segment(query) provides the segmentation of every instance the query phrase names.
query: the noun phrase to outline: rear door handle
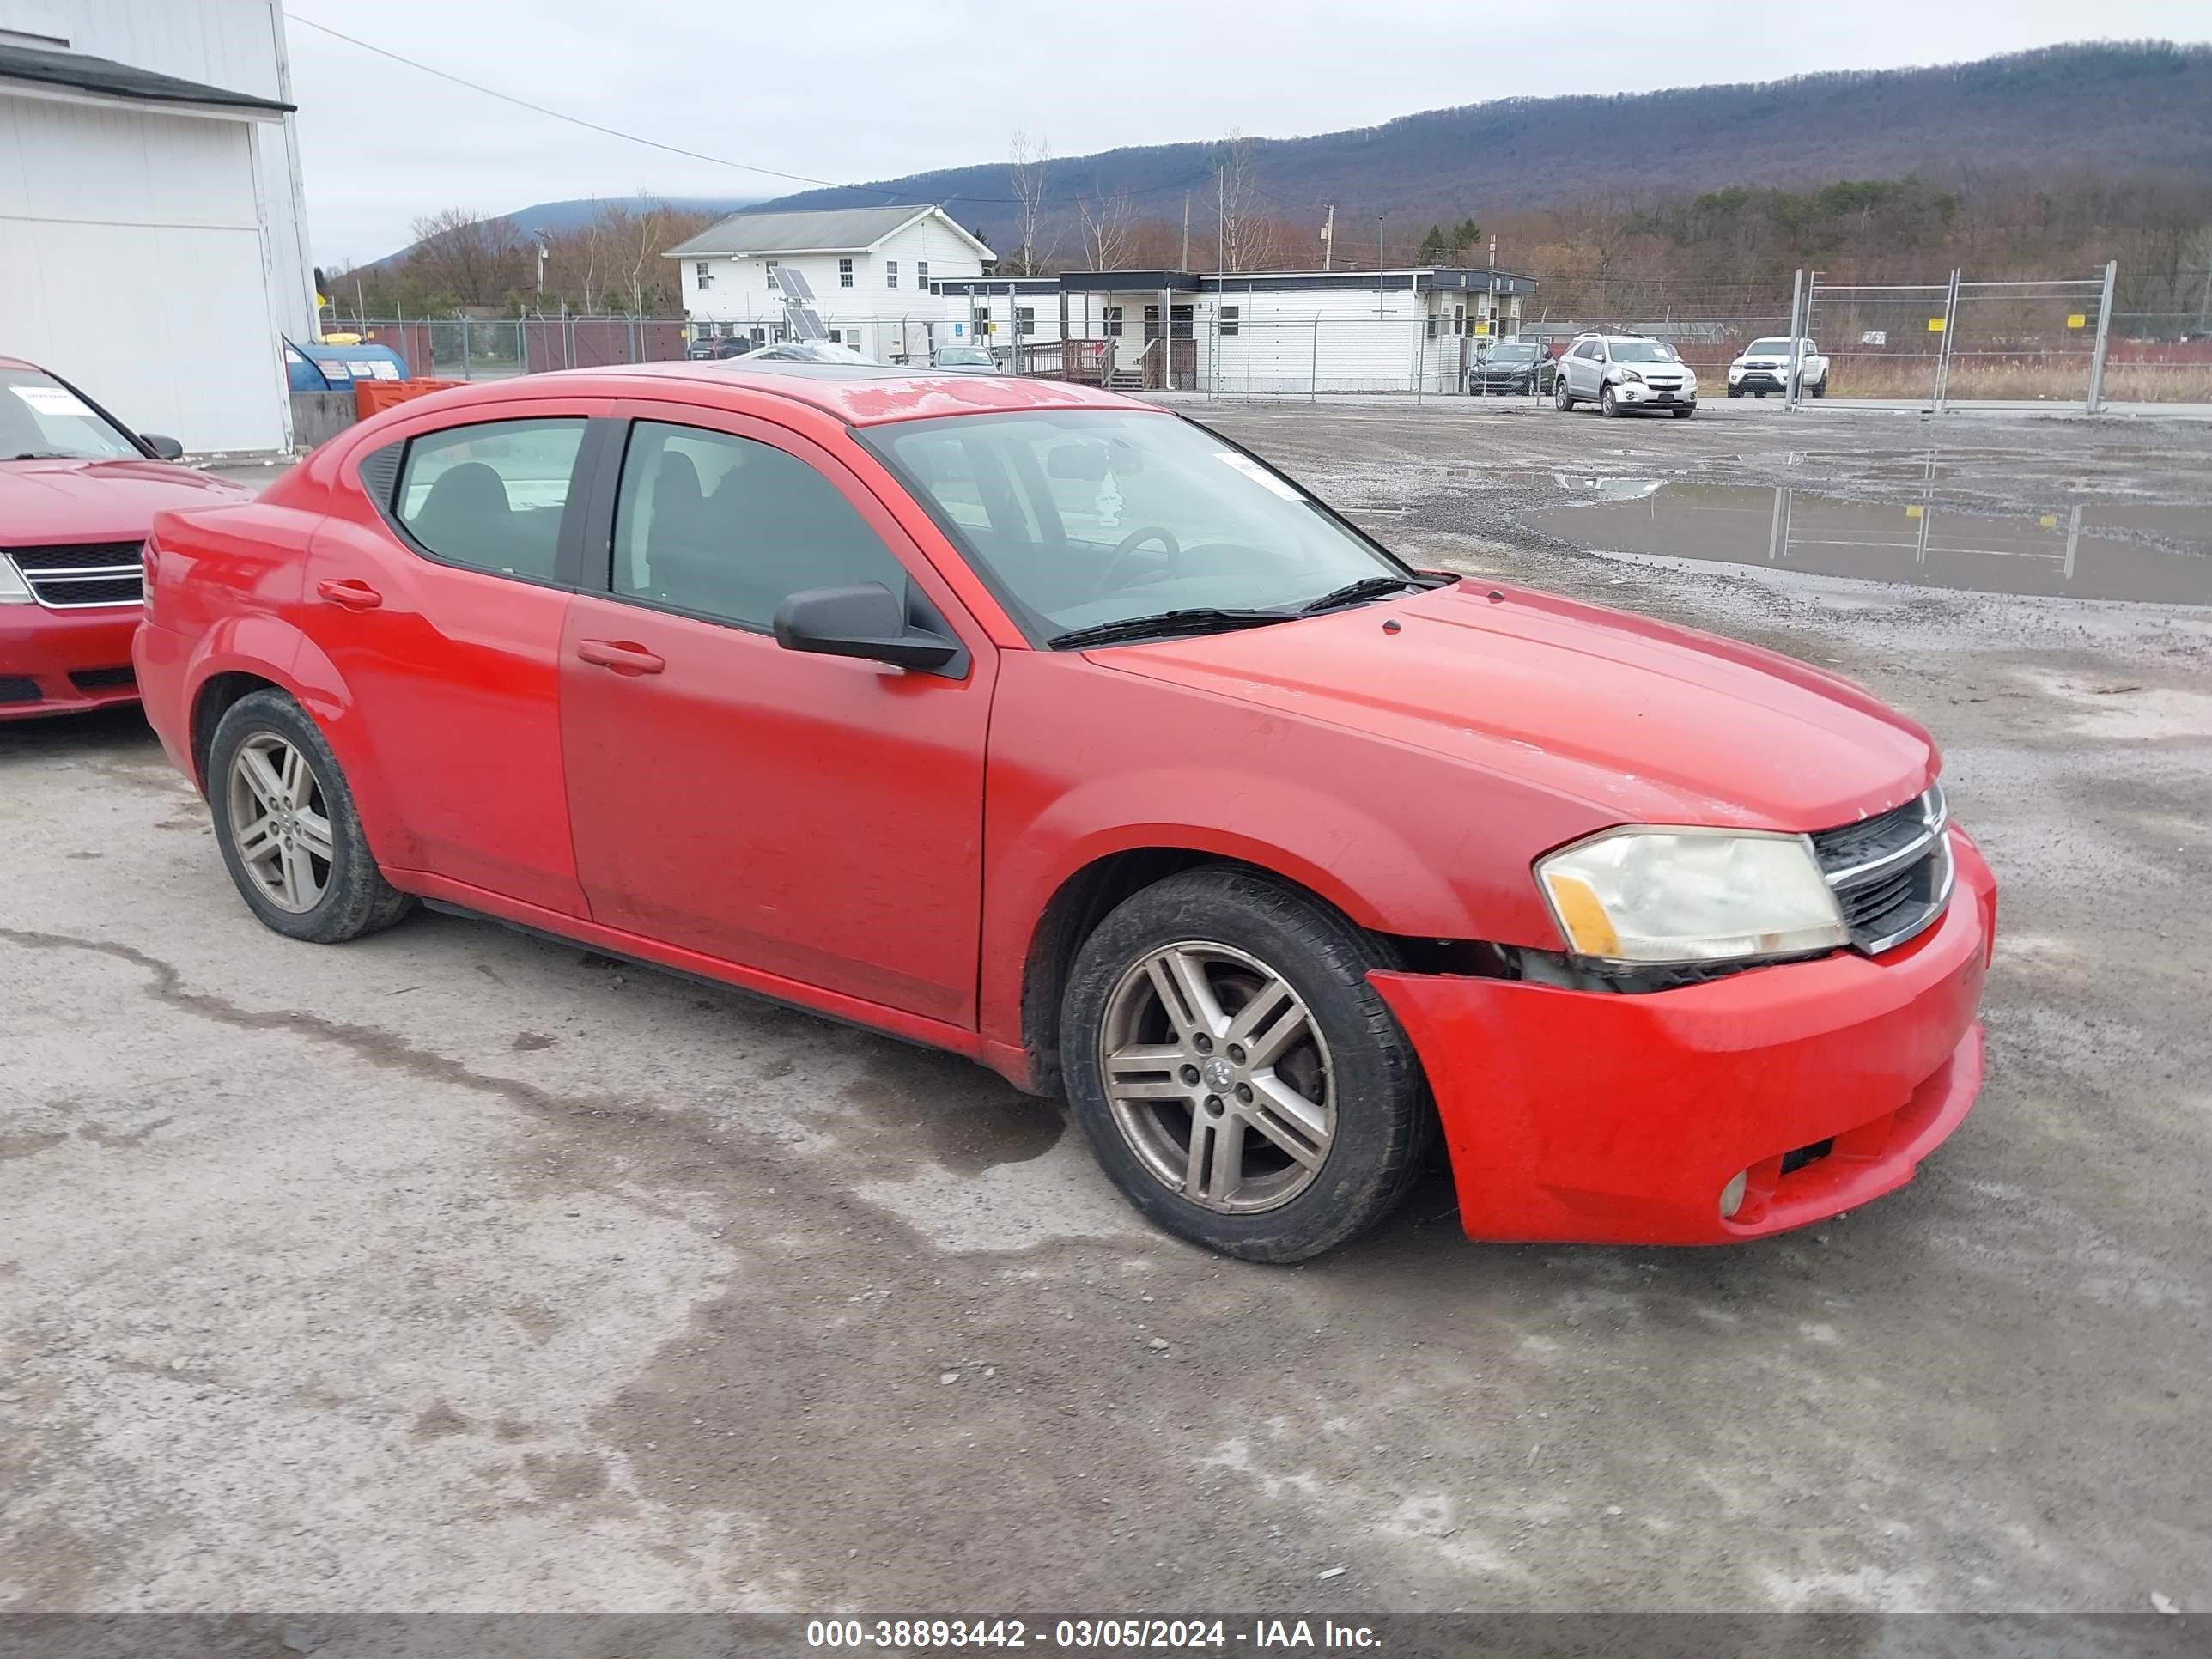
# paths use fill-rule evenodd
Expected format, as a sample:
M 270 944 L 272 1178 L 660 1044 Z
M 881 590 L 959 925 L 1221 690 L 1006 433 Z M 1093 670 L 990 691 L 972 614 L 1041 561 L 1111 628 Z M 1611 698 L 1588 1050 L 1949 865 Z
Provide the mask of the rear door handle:
M 316 592 L 321 599 L 350 610 L 365 611 L 380 607 L 383 600 L 380 593 L 357 580 L 325 580 L 317 584 Z
M 661 673 L 666 665 L 663 658 L 633 642 L 586 639 L 578 641 L 577 654 L 582 661 L 607 668 L 615 672 L 629 676 Z

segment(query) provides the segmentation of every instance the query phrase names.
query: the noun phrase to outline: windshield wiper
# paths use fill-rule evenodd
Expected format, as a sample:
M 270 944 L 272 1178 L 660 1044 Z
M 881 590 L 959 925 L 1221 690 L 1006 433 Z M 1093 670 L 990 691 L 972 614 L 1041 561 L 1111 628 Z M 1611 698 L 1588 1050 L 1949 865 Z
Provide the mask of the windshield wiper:
M 1299 613 L 1279 610 L 1231 609 L 1194 606 L 1106 622 L 1066 632 L 1046 640 L 1047 646 L 1054 649 L 1078 648 L 1149 638 L 1204 633 L 1269 624 L 1291 620 Z
M 14 461 L 78 459 L 64 452 L 23 452 L 7 458 Z
M 1416 577 L 1377 575 L 1360 579 L 1324 594 L 1302 605 L 1299 615 L 1311 615 L 1334 608 L 1407 590 L 1426 591 L 1437 584 Z

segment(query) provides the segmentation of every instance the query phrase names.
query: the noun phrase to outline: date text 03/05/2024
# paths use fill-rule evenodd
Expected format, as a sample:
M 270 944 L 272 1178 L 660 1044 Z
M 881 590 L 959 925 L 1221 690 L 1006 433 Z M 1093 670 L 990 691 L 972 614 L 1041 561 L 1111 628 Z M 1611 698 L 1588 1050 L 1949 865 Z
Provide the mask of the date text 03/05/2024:
M 1129 1617 L 1115 1619 L 975 1619 L 819 1620 L 808 1621 L 805 1635 L 808 1647 L 821 1649 L 890 1649 L 1036 1648 L 1069 1651 L 1221 1649 L 1239 1645 L 1261 1650 L 1374 1650 L 1381 1644 L 1372 1626 L 1325 1619 L 1250 1619 L 1233 1624 L 1222 1619 L 1165 1619 Z

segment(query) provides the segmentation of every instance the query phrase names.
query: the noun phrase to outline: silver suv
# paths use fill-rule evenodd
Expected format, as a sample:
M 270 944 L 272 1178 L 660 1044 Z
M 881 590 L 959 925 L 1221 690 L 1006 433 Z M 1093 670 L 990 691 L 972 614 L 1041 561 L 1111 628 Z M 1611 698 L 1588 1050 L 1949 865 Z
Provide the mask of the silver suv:
M 1698 378 L 1671 346 L 1641 335 L 1610 331 L 1578 336 L 1559 362 L 1553 389 L 1557 408 L 1567 411 L 1577 402 L 1595 402 L 1607 417 L 1636 410 L 1664 409 L 1679 418 L 1695 414 Z

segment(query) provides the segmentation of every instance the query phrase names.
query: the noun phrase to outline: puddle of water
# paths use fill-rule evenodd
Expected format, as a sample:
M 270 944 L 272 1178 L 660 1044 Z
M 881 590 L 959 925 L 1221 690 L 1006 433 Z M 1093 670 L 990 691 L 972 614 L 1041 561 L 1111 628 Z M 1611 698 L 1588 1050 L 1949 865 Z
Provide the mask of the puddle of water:
M 2212 508 L 2075 503 L 2039 513 L 1994 517 L 1923 502 L 1847 501 L 1793 489 L 1667 482 L 1636 499 L 1547 508 L 1530 515 L 1534 526 L 1595 550 L 1632 551 L 1675 557 L 1788 568 L 1838 576 L 1980 592 L 2212 605 Z M 2151 535 L 2183 544 L 2183 551 L 2131 538 Z

